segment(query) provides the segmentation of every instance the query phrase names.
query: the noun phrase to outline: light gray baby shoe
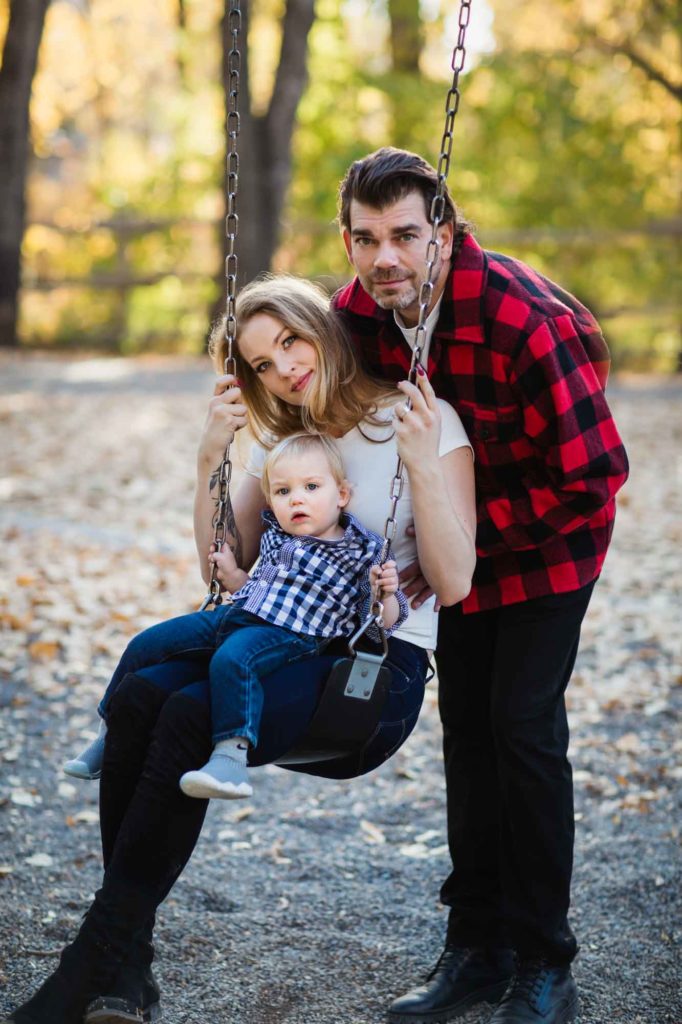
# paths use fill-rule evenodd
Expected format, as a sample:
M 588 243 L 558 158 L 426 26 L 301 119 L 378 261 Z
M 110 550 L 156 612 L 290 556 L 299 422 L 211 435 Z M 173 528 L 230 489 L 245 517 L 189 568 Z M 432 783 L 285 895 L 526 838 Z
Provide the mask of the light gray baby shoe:
M 67 761 L 63 766 L 64 773 L 73 777 L 85 780 L 98 780 L 101 775 L 105 740 L 107 728 L 105 721 L 101 718 L 98 736 L 84 750 L 73 759 Z
M 248 780 L 247 767 L 228 755 L 214 751 L 206 765 L 199 769 L 185 773 L 180 780 L 180 787 L 187 796 L 205 799 L 238 799 L 250 797 L 254 791 Z

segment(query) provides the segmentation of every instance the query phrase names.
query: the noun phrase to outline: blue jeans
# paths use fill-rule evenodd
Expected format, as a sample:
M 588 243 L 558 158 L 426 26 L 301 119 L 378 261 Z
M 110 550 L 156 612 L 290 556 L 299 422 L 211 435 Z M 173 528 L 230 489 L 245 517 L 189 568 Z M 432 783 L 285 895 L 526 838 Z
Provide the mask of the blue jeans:
M 216 609 L 177 618 L 149 629 L 133 638 L 123 655 L 99 708 L 100 714 L 106 719 L 109 700 L 125 675 L 131 673 L 141 676 L 169 695 L 179 692 L 210 706 L 211 694 L 209 664 L 216 650 L 219 627 L 228 605 Z M 352 778 L 375 769 L 398 749 L 414 729 L 423 700 L 428 661 L 426 650 L 394 637 L 388 639 L 389 652 L 385 663 L 391 673 L 391 685 L 377 729 L 362 752 L 338 761 L 286 768 L 328 778 Z M 334 662 L 346 648 L 334 652 L 309 655 L 303 661 L 287 665 L 261 678 L 264 699 L 258 745 L 249 751 L 248 759 L 251 767 L 275 762 L 294 746 L 305 733 Z M 201 631 L 194 626 L 194 620 L 202 617 Z M 173 650 L 169 651 L 168 643 L 172 640 Z
M 208 666 L 213 743 L 238 736 L 246 738 L 253 747 L 257 746 L 263 703 L 263 691 L 259 679 L 306 655 L 315 653 L 321 644 L 320 639 L 273 625 L 243 609 L 240 605 L 225 604 L 212 611 L 196 612 L 160 623 L 137 635 L 130 643 L 99 706 L 99 712 L 105 719 L 107 705 L 121 678 L 128 672 L 136 673 L 143 669 L 177 659 L 200 659 L 204 672 Z

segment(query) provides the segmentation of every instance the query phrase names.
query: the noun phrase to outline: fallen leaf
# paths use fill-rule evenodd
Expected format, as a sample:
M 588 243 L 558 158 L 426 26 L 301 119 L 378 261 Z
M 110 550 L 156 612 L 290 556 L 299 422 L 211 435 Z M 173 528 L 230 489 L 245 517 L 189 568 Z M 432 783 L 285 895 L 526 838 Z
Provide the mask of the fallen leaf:
M 363 836 L 368 843 L 373 844 L 383 844 L 387 841 L 385 835 L 379 827 L 366 820 L 360 820 L 360 827 L 364 835 Z
M 36 660 L 45 661 L 50 660 L 56 656 L 60 650 L 60 643 L 49 641 L 35 641 L 29 645 L 28 650 L 31 657 Z
M 53 859 L 48 853 L 37 853 L 25 859 L 25 863 L 35 867 L 49 867 L 53 865 Z

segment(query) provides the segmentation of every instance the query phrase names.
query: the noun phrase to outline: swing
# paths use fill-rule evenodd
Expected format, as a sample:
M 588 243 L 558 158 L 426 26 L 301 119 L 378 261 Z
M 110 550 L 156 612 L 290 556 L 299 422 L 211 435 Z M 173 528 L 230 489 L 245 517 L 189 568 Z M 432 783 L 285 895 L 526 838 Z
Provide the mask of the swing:
M 384 664 L 388 649 L 379 595 L 375 590 L 368 616 L 348 642 L 345 656 L 337 658 L 324 685 L 315 711 L 303 735 L 291 749 L 277 759 L 277 765 L 292 767 L 339 761 L 360 752 L 373 735 L 379 723 L 391 680 L 391 672 Z M 229 83 L 227 129 L 228 139 L 226 225 L 227 253 L 225 261 L 227 354 L 224 363 L 224 373 L 236 376 L 236 362 L 233 352 L 237 325 L 235 311 L 238 260 L 236 250 L 238 228 L 237 197 L 239 162 L 237 143 L 240 127 L 238 106 L 241 60 L 239 41 L 241 14 L 238 0 L 230 0 L 228 27 L 233 41 L 227 60 Z M 445 212 L 445 193 L 453 142 L 453 130 L 460 99 L 458 84 L 466 54 L 464 43 L 470 16 L 471 0 L 460 0 L 459 31 L 451 62 L 453 77 L 445 102 L 446 117 L 437 169 L 438 185 L 431 207 L 432 234 L 426 250 L 425 263 L 427 274 L 419 293 L 419 317 L 408 380 L 415 385 L 418 365 L 425 340 L 425 324 L 434 286 L 435 270 L 440 247 L 437 233 Z M 219 496 L 213 520 L 215 551 L 226 542 L 226 522 L 232 467 L 229 441 L 219 471 Z M 390 491 L 391 508 L 385 523 L 381 562 L 386 560 L 397 526 L 395 515 L 403 487 L 403 463 L 399 456 Z M 208 590 L 199 610 L 220 606 L 223 600 L 214 562 Z M 381 639 L 381 654 L 365 651 L 357 646 L 372 623 L 378 627 Z

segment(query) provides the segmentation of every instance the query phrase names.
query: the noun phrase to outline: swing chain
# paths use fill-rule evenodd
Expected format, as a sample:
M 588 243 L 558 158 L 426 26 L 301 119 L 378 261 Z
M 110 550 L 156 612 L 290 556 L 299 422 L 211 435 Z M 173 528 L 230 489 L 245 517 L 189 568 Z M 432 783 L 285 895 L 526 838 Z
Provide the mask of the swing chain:
M 458 22 L 458 36 L 452 55 L 451 66 L 453 73 L 452 82 L 447 94 L 445 106 L 446 115 L 437 170 L 437 189 L 431 204 L 430 217 L 432 224 L 432 233 L 426 249 L 425 260 L 427 274 L 419 293 L 419 316 L 408 379 L 411 384 L 416 384 L 417 369 L 425 343 L 425 327 L 436 278 L 441 244 L 438 238 L 438 231 L 445 214 L 445 196 L 454 136 L 454 125 L 460 102 L 459 77 L 464 66 L 466 55 L 465 39 L 471 12 L 471 0 L 461 0 Z M 398 502 L 402 494 L 404 484 L 402 460 L 399 456 L 390 491 L 391 507 L 384 528 L 384 541 L 381 554 L 382 563 L 387 558 L 397 527 L 396 513 Z M 409 397 L 404 404 L 407 411 L 411 410 L 412 404 Z M 379 603 L 376 591 L 373 597 L 373 610 Z
M 224 361 L 224 374 L 236 375 L 236 361 L 233 353 L 237 326 L 235 310 L 238 269 L 238 259 L 236 249 L 239 221 L 237 210 L 237 201 L 239 170 L 239 158 L 237 142 L 240 131 L 240 116 L 238 107 L 241 64 L 239 41 L 242 19 L 239 0 L 229 0 L 229 9 L 226 13 L 227 29 L 231 37 L 231 47 L 227 55 L 228 99 L 226 117 L 226 130 L 228 142 L 226 165 L 227 187 L 225 233 L 227 245 L 225 263 L 226 297 L 225 331 L 226 335 L 226 357 Z M 231 439 L 227 444 L 218 472 L 218 498 L 212 524 L 214 531 L 213 550 L 219 552 L 226 541 L 226 528 L 232 471 L 232 464 L 230 456 Z M 223 601 L 216 563 L 212 561 L 208 592 L 201 605 L 200 610 L 219 606 Z

